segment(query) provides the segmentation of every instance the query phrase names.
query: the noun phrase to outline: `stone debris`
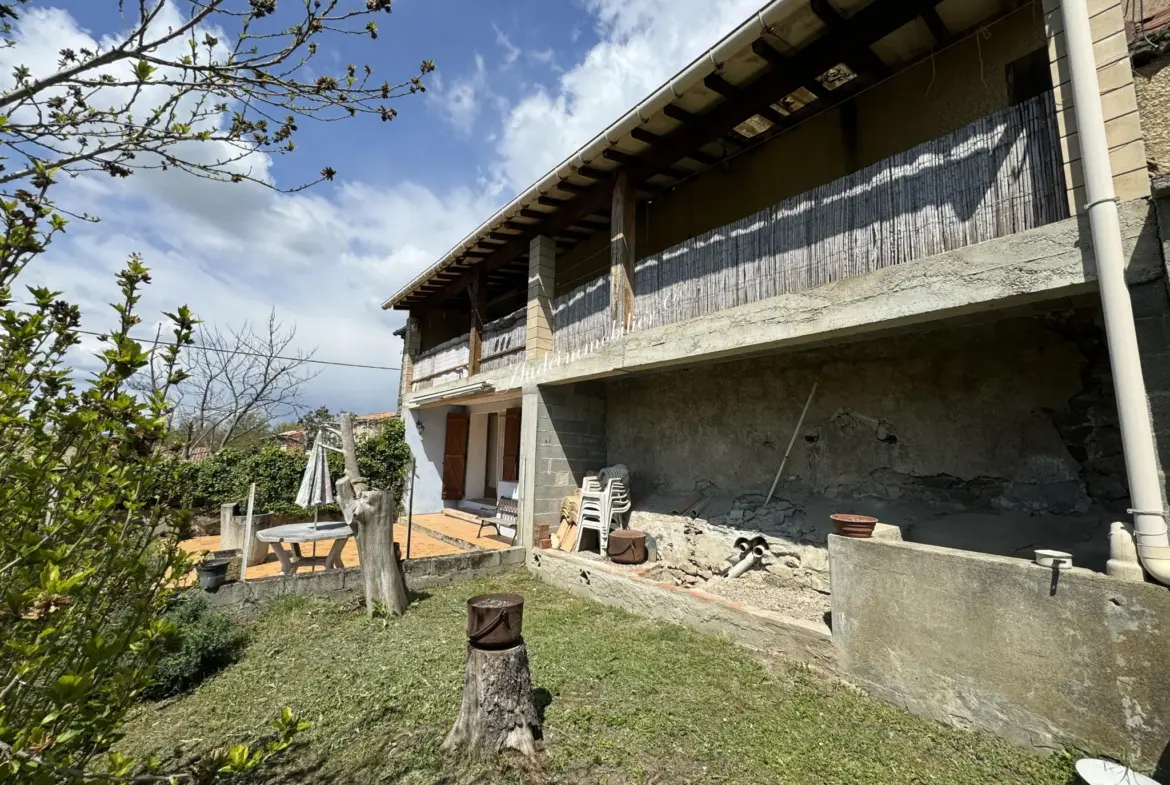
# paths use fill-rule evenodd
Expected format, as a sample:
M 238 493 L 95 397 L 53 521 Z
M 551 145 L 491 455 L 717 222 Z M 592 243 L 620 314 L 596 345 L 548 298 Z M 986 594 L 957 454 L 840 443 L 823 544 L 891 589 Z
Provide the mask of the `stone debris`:
M 754 596 L 762 597 L 770 588 L 787 587 L 798 594 L 809 589 L 822 596 L 829 593 L 828 559 L 825 544 L 828 530 L 825 524 L 808 521 L 798 498 L 773 498 L 766 506 L 764 494 L 750 493 L 734 497 L 729 504 L 712 505 L 712 510 L 725 510 L 706 519 L 637 511 L 632 514 L 631 527 L 647 532 L 655 540 L 659 562 L 647 572 L 647 577 L 685 587 L 698 587 L 724 596 L 739 591 L 731 585 L 742 583 L 755 588 Z M 733 545 L 738 538 L 763 535 L 770 551 L 760 566 L 754 567 L 738 579 L 727 579 L 722 577 L 739 556 Z M 783 612 L 774 602 L 752 604 Z M 760 583 L 760 575 L 767 575 L 767 583 Z M 714 486 L 708 486 L 703 492 L 715 492 Z

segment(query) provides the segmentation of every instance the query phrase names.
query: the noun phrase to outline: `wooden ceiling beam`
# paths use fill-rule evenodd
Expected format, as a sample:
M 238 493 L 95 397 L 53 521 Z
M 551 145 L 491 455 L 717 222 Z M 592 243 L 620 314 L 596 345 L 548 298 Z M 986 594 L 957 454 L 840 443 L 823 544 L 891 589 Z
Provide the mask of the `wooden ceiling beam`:
M 950 33 L 936 9 L 932 8 L 927 10 L 921 15 L 923 19 L 935 40 L 937 47 L 945 46 L 951 39 Z
M 647 130 L 641 127 L 636 127 L 629 132 L 633 138 L 639 141 L 652 145 L 660 142 L 663 137 Z
M 883 78 L 889 74 L 890 68 L 868 47 L 881 38 L 879 36 L 866 45 L 856 47 L 842 58 L 856 73 L 868 72 Z M 859 14 L 846 21 L 828 0 L 810 0 L 810 6 L 815 15 L 836 35 L 847 29 Z M 834 62 L 818 72 L 823 73 L 836 64 Z M 872 4 L 863 11 L 873 8 Z M 936 4 L 929 5 L 932 10 Z
M 757 39 L 752 45 L 753 52 L 766 61 L 774 68 L 781 69 L 796 69 L 796 61 L 784 55 L 762 39 Z M 832 91 L 818 80 L 816 76 L 805 73 L 803 86 L 819 98 L 828 98 Z
M 666 137 L 653 133 L 639 126 L 631 131 L 631 136 L 637 140 L 651 145 L 659 143 Z M 705 166 L 711 166 L 717 164 L 722 158 L 705 153 L 700 150 L 695 150 L 685 156 Z
M 590 186 L 581 185 L 565 181 L 560 181 L 555 187 L 559 190 L 577 195 L 585 193 L 589 190 Z
M 566 207 L 553 213 L 541 213 L 537 211 L 529 211 L 541 217 L 541 223 L 530 230 L 530 235 L 515 238 L 476 265 L 485 268 L 485 274 L 507 267 L 520 255 L 528 251 L 531 235 L 543 235 L 552 237 L 604 207 L 608 208 L 610 200 L 610 189 L 607 183 L 599 182 L 590 192 L 565 203 Z M 474 269 L 464 273 L 427 298 L 427 302 L 440 303 L 462 292 L 476 273 Z M 522 209 L 521 214 L 527 217 L 536 217 L 527 215 Z

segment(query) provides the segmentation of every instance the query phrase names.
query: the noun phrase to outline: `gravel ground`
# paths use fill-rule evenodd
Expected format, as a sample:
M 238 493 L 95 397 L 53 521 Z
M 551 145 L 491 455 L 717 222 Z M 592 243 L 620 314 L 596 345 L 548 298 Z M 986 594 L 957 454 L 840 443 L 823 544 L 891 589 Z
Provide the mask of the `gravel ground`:
M 788 584 L 764 571 L 752 570 L 737 578 L 716 577 L 696 586 L 707 592 L 741 604 L 775 612 L 790 617 L 820 623 L 826 623 L 831 604 L 829 596 L 804 587 Z

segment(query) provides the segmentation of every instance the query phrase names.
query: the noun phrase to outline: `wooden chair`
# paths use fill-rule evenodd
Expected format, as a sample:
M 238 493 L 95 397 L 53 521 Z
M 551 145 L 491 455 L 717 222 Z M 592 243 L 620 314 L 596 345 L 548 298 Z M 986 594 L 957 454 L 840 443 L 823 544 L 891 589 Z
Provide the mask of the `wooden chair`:
M 480 538 L 485 527 L 492 527 L 496 529 L 497 536 L 503 536 L 499 524 L 505 524 L 511 526 L 514 532 L 510 543 L 515 544 L 515 537 L 518 530 L 518 501 L 514 499 L 499 498 L 497 502 L 495 516 L 488 518 L 480 518 L 480 522 L 476 537 Z

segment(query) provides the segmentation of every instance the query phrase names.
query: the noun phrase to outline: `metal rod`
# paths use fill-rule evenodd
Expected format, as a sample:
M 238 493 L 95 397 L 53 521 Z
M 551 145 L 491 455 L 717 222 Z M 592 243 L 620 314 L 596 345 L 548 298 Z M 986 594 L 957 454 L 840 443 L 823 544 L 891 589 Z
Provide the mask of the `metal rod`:
M 409 561 L 410 557 L 411 536 L 412 528 L 413 494 L 415 479 L 415 460 L 412 456 L 410 472 L 410 486 L 408 508 L 408 514 L 406 540 L 406 552 L 405 559 Z
M 810 392 L 788 445 L 765 502 L 765 506 L 769 503 L 774 494 L 776 488 L 792 448 L 801 429 L 806 415 L 817 389 L 818 383 L 815 382 Z

